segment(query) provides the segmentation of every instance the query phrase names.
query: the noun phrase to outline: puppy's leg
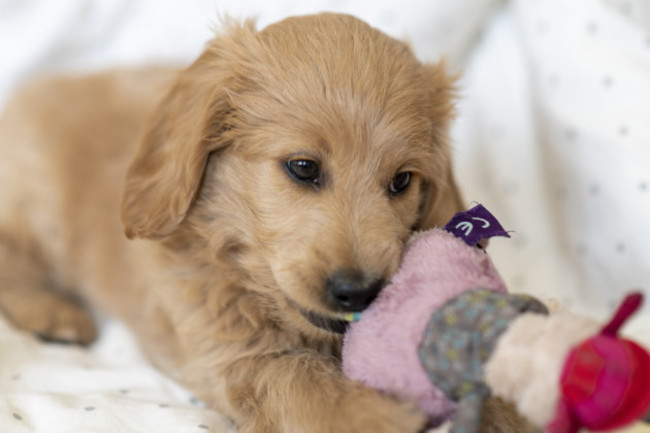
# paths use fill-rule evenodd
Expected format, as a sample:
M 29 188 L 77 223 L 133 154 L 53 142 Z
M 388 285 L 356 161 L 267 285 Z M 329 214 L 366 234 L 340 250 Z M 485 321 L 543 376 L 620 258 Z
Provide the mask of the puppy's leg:
M 200 387 L 206 391 L 208 402 L 229 411 L 238 424 L 240 433 L 301 433 L 305 432 L 316 433 L 405 433 L 422 431 L 426 423 L 425 416 L 409 403 L 399 402 L 363 385 L 350 381 L 343 377 L 337 360 L 309 350 L 303 350 L 290 353 L 278 353 L 238 360 L 223 370 L 221 375 L 215 376 L 212 369 L 193 370 L 194 380 L 204 380 Z M 226 386 L 224 393 L 230 408 L 225 408 L 217 401 L 223 398 L 210 393 Z M 216 386 L 215 379 L 222 383 Z
M 96 332 L 93 320 L 77 300 L 66 294 L 58 292 L 43 262 L 33 250 L 24 247 L 24 243 L 0 234 L 0 312 L 15 326 L 34 333 L 44 340 L 80 344 L 90 344 L 95 338 Z

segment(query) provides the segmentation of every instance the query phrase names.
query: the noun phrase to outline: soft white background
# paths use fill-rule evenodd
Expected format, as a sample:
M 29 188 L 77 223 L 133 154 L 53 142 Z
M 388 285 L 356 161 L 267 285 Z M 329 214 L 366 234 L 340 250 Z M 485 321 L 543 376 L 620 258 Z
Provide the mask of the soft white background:
M 558 299 L 576 311 L 605 319 L 627 291 L 637 288 L 650 294 L 650 33 L 650 3 L 646 0 L 514 0 L 508 3 L 494 0 L 400 0 L 221 1 L 213 0 L 41 0 L 0 0 L 0 108 L 22 80 L 58 71 L 75 72 L 153 63 L 186 64 L 199 53 L 223 13 L 238 17 L 257 16 L 260 27 L 289 15 L 331 10 L 352 13 L 396 37 L 409 40 L 422 60 L 434 61 L 445 55 L 455 71 L 465 71 L 459 85 L 459 117 L 453 129 L 457 174 L 468 202 L 483 202 L 513 234 L 512 240 L 494 239 L 490 252 L 511 289 Z M 0 322 L 0 430 L 15 432 L 204 432 L 229 431 L 227 420 L 201 407 L 189 393 L 151 369 L 141 357 L 128 331 L 118 323 L 109 322 L 99 343 L 90 350 L 44 345 Z M 650 346 L 650 308 L 646 306 L 625 332 Z

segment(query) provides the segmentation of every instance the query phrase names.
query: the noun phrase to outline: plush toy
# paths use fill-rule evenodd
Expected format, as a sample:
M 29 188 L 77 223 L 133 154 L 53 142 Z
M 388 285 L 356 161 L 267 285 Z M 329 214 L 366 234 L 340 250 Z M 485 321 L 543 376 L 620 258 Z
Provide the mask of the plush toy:
M 471 433 L 477 431 L 484 401 L 490 393 L 512 402 L 532 423 L 553 433 L 573 433 L 584 427 L 595 431 L 612 429 L 632 422 L 645 414 L 650 406 L 650 355 L 636 343 L 616 336 L 619 327 L 638 307 L 642 299 L 640 293 L 628 296 L 610 322 L 603 327 L 593 320 L 564 311 L 550 314 L 544 304 L 530 296 L 508 294 L 505 285 L 480 242 L 492 236 L 510 236 L 483 206 L 479 205 L 469 211 L 456 214 L 444 229 L 433 229 L 415 236 L 408 247 L 399 270 L 388 285 L 358 320 L 351 323 L 345 337 L 343 352 L 343 370 L 348 377 L 399 397 L 412 400 L 431 416 L 433 427 L 451 419 L 451 432 Z

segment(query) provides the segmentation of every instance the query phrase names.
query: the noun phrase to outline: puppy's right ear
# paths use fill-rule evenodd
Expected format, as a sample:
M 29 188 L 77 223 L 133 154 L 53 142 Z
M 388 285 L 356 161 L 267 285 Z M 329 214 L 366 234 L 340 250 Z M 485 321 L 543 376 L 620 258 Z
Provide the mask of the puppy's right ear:
M 465 209 L 464 201 L 454 176 L 449 136 L 449 129 L 455 114 L 454 104 L 456 97 L 455 81 L 460 77 L 448 74 L 444 60 L 437 64 L 426 65 L 424 68 L 425 88 L 429 97 L 429 116 L 434 126 L 435 134 L 434 141 L 438 154 L 438 167 L 430 167 L 435 173 L 431 176 L 436 181 L 430 181 L 424 190 L 420 218 L 417 225 L 417 230 L 424 230 L 434 227 L 442 227 L 455 213 Z
M 169 91 L 159 104 L 147 125 L 127 174 L 122 204 L 122 220 L 127 238 L 160 238 L 173 233 L 185 217 L 199 189 L 205 167 L 210 153 L 227 145 L 228 141 L 222 133 L 228 129 L 229 106 L 228 85 L 232 78 L 231 68 L 223 63 L 223 54 L 233 42 L 236 33 L 254 35 L 254 24 L 250 21 L 247 26 L 232 27 L 226 36 L 215 38 L 200 57 L 190 66 L 180 73 Z

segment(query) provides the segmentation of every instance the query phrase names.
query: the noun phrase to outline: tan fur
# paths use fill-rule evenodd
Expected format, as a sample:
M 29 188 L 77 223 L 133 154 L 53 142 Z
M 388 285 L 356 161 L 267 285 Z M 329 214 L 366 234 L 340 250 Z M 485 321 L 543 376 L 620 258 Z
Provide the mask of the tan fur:
M 374 278 L 389 278 L 398 266 L 401 251 L 412 230 L 444 222 L 462 206 L 450 167 L 447 131 L 452 114 L 453 81 L 440 65 L 421 65 L 406 46 L 349 17 L 329 14 L 290 19 L 256 32 L 252 23 L 227 25 L 194 64 L 182 71 L 129 71 L 41 82 L 21 91 L 0 123 L 0 231 L 5 259 L 0 266 L 0 292 L 31 291 L 62 295 L 63 301 L 79 306 L 75 293 L 130 324 L 153 361 L 213 407 L 230 416 L 243 432 L 416 432 L 425 420 L 414 408 L 344 379 L 339 371 L 340 336 L 313 326 L 302 313 L 309 311 L 332 318 L 340 316 L 326 296 L 325 280 L 338 269 L 358 268 Z M 321 160 L 325 180 L 317 189 L 296 182 L 288 176 L 282 164 L 297 155 Z M 27 308 L 49 317 L 51 323 L 80 322 L 81 309 L 48 308 L 32 295 Z M 17 325 L 33 330 L 29 314 L 20 314 L 15 295 L 0 296 L 0 306 Z M 402 196 L 390 197 L 386 191 L 394 175 L 403 169 L 413 172 L 412 185 Z M 52 325 L 38 331 L 49 338 L 71 338 Z

